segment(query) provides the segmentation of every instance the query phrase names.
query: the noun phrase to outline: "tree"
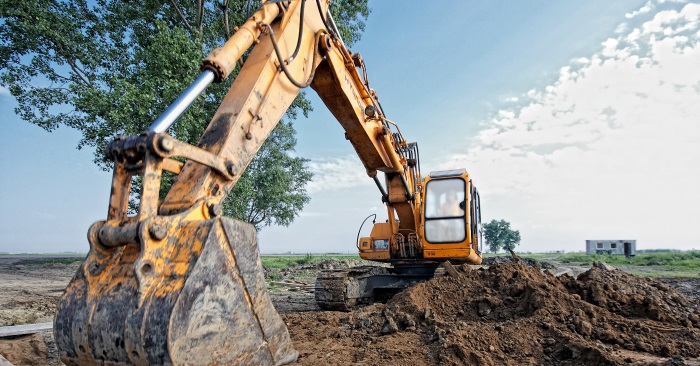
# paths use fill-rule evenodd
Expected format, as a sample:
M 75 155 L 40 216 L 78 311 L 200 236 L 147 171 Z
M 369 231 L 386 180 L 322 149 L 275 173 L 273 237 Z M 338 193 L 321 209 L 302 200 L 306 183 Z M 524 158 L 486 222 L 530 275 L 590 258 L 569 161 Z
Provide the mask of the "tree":
M 484 225 L 484 236 L 490 251 L 494 253 L 501 249 L 508 250 L 513 250 L 520 242 L 521 238 L 518 230 L 512 230 L 510 227 L 510 223 L 504 220 L 496 221 L 498 220 L 492 220 L 492 221 Z
M 281 122 L 278 126 L 274 129 L 236 185 L 231 193 L 224 202 L 224 214 L 252 224 L 258 229 L 273 223 L 280 225 L 287 226 L 293 221 L 296 215 L 309 200 L 305 190 L 306 183 L 311 180 L 312 174 L 304 168 L 305 159 L 288 155 L 288 151 L 292 150 L 296 142 L 292 123 Z M 247 200 L 232 199 L 235 197 L 251 197 Z
M 0 81 L 18 101 L 16 112 L 21 118 L 50 132 L 61 126 L 78 129 L 83 134 L 77 148 L 95 148 L 95 163 L 105 171 L 111 168 L 110 163 L 103 160 L 102 150 L 116 135 L 132 135 L 145 130 L 155 119 L 199 74 L 199 62 L 214 48 L 222 44 L 231 34 L 234 25 L 240 24 L 260 5 L 260 1 L 232 0 L 199 1 L 157 0 L 130 1 L 106 0 L 28 0 L 19 2 L 1 1 L 0 7 Z M 311 178 L 303 159 L 290 156 L 296 143 L 292 125 L 280 123 L 238 184 L 252 184 L 256 189 L 235 188 L 225 203 L 225 213 L 254 223 L 258 228 L 273 223 L 288 225 L 309 199 L 303 187 Z M 172 136 L 195 145 L 239 70 L 235 70 L 226 82 L 212 85 L 168 131 Z M 331 9 L 346 43 L 350 45 L 361 37 L 369 11 L 366 0 L 335 2 Z M 300 112 L 307 116 L 312 107 L 302 92 L 287 111 L 286 120 L 293 120 Z M 267 200 L 271 197 L 280 200 L 278 205 Z M 169 186 L 170 180 L 164 179 L 164 190 Z

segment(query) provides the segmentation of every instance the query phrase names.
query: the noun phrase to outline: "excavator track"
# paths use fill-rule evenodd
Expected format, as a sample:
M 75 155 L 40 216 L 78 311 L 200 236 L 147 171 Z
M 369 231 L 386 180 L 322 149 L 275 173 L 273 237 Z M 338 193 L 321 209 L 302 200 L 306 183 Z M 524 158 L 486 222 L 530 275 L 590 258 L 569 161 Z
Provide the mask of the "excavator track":
M 315 298 L 318 305 L 325 310 L 348 311 L 353 307 L 358 305 L 367 304 L 373 299 L 372 293 L 372 289 L 368 289 L 367 280 L 373 276 L 389 274 L 388 269 L 381 267 L 364 266 L 347 269 L 343 269 L 325 270 L 318 273 L 315 288 Z
M 355 307 L 385 300 L 394 294 L 409 286 L 431 279 L 435 274 L 397 274 L 393 268 L 371 266 L 363 266 L 346 269 L 325 270 L 318 273 L 315 288 L 315 299 L 321 309 L 335 311 L 349 311 Z

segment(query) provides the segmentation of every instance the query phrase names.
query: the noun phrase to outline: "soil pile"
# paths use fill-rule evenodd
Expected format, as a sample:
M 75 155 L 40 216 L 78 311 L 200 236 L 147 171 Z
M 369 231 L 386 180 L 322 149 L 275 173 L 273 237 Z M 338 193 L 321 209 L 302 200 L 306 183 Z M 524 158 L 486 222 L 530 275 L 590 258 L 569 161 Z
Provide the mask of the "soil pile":
M 42 332 L 29 335 L 19 336 L 0 339 L 0 355 L 3 356 L 15 366 L 55 366 L 64 365 L 60 362 L 57 349 L 51 332 Z
M 347 313 L 329 312 L 283 314 L 300 355 L 299 363 L 307 365 L 348 365 L 352 364 L 419 365 L 451 364 L 456 365 L 504 365 L 536 364 L 551 365 L 698 364 L 689 358 L 700 357 L 700 307 L 697 300 L 693 300 L 655 280 L 637 277 L 605 266 L 593 267 L 577 279 L 567 276 L 557 277 L 521 263 L 508 263 L 477 270 L 461 267 L 457 277 L 444 276 L 412 287 L 397 295 L 386 304 L 376 304 Z
M 319 270 L 345 269 L 364 265 L 384 265 L 371 262 L 361 260 L 351 259 L 336 260 L 332 259 L 325 259 L 315 263 L 301 264 L 293 263 L 293 266 L 288 268 L 273 268 L 263 267 L 266 279 L 279 280 L 300 280 L 313 282 Z M 384 266 L 389 266 L 386 263 Z
M 495 264 L 503 264 L 518 262 L 530 266 L 545 269 L 553 269 L 556 267 L 549 263 L 545 262 L 541 262 L 531 258 L 518 258 L 518 260 L 510 256 L 496 256 L 490 257 L 483 258 L 482 265 L 487 266 L 491 266 Z

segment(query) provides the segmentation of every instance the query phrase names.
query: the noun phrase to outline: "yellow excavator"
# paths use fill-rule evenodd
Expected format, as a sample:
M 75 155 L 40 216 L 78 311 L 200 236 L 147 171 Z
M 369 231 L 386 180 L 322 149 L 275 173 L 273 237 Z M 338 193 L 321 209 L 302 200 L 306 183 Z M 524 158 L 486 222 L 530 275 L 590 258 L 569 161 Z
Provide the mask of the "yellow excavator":
M 364 267 L 319 273 L 315 298 L 323 308 L 343 310 L 372 300 L 377 289 L 396 289 L 430 277 L 441 262 L 480 264 L 480 198 L 466 170 L 434 171 L 426 179 L 421 178 L 417 145 L 404 139 L 397 125 L 386 117 L 375 92 L 370 88 L 363 59 L 345 47 L 328 9 L 329 0 L 268 0 L 252 15 L 221 48 L 216 49 L 201 63 L 202 74 L 143 134 L 115 139 L 106 149 L 106 156 L 115 163 L 107 219 L 93 224 L 88 231 L 89 253 L 59 301 L 54 321 L 55 337 L 62 361 L 67 365 L 280 365 L 294 362 L 297 357 L 285 324 L 273 307 L 265 285 L 254 226 L 222 216 L 221 203 L 301 89 L 311 85 L 336 118 L 380 192 L 388 213 L 388 222 L 374 224 L 370 236 L 356 241 L 362 259 L 391 263 L 391 268 Z M 250 53 L 197 146 L 185 144 L 165 132 L 209 84 L 225 80 L 248 49 Z M 137 214 L 129 215 L 130 186 L 134 176 L 141 176 L 142 188 Z M 178 175 L 164 199 L 158 198 L 163 170 Z

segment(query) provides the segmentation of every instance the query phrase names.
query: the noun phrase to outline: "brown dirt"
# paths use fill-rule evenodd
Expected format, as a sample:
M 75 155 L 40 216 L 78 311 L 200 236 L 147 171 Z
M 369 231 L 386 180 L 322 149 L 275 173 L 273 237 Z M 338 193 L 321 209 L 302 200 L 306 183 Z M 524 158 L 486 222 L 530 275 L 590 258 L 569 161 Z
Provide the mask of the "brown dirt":
M 564 275 L 557 277 L 522 263 L 503 263 L 480 269 L 460 267 L 458 277 L 441 277 L 405 290 L 385 304 L 375 304 L 346 313 L 319 311 L 311 294 L 302 292 L 276 292 L 271 294 L 273 301 L 287 323 L 295 345 L 300 354 L 299 365 L 402 365 L 497 365 L 541 364 L 546 365 L 700 365 L 700 302 L 697 291 L 700 279 L 667 280 L 669 285 L 656 280 L 634 276 L 618 270 L 608 271 L 595 267 L 576 278 Z M 53 264 L 38 266 L 25 262 L 5 263 L 0 258 L 0 304 L 2 325 L 50 321 L 57 298 L 78 265 Z M 0 340 L 0 353 L 15 365 L 60 365 L 50 331 L 33 335 Z M 292 272 L 284 277 L 305 277 L 305 272 L 315 270 L 303 267 L 301 276 Z
M 80 262 L 68 264 L 60 263 L 38 264 L 36 260 L 25 258 L 0 258 L 0 326 L 5 326 L 46 322 L 52 321 L 56 302 L 63 292 L 65 287 L 76 271 Z
M 697 299 L 691 299 L 655 280 L 637 277 L 618 270 L 609 271 L 593 268 L 576 279 L 568 276 L 556 277 L 532 267 L 513 263 L 492 266 L 488 269 L 474 270 L 464 267 L 458 278 L 442 277 L 415 286 L 397 295 L 386 304 L 377 304 L 347 313 L 330 312 L 292 313 L 283 314 L 300 355 L 299 363 L 303 365 L 349 365 L 353 364 L 416 365 L 511 365 L 530 364 L 553 365 L 696 364 L 700 353 L 700 309 Z

